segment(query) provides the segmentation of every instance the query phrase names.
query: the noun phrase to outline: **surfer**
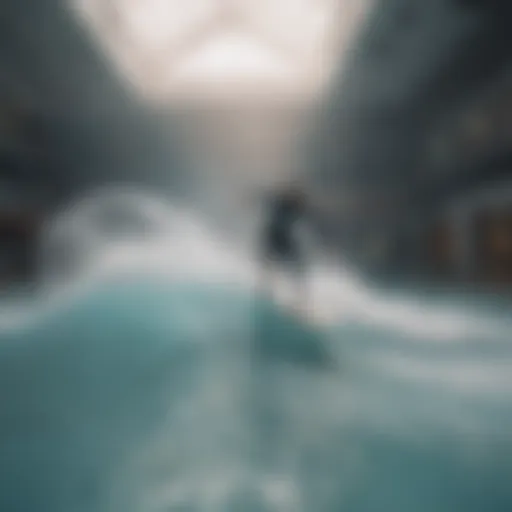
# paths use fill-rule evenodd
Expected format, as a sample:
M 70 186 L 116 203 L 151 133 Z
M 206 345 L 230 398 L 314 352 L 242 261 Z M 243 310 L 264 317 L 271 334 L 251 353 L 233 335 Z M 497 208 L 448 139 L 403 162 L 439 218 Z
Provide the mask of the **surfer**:
M 276 286 L 274 282 L 276 270 L 280 267 L 287 272 L 291 272 L 296 291 L 297 306 L 302 309 L 305 305 L 305 257 L 303 244 L 298 232 L 299 227 L 307 219 L 309 207 L 307 194 L 299 182 L 292 182 L 284 185 L 271 194 L 267 201 L 261 239 L 260 255 L 261 259 L 261 281 L 263 289 L 274 294 L 276 290 Z

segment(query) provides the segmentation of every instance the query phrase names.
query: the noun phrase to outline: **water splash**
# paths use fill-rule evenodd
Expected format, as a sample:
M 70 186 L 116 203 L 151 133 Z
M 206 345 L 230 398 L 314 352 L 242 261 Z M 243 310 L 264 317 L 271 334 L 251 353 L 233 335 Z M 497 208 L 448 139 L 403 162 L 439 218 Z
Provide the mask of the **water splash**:
M 511 419 L 507 406 L 511 389 L 509 348 L 486 335 L 477 341 L 488 352 L 486 362 L 470 343 L 448 343 L 469 339 L 457 322 L 483 326 L 483 319 L 456 308 L 437 310 L 421 303 L 382 297 L 349 273 L 319 259 L 310 277 L 319 326 L 310 326 L 314 336 L 335 348 L 338 366 L 326 372 L 321 365 L 304 364 L 305 357 L 291 357 L 300 349 L 300 336 L 293 334 L 285 347 L 278 339 L 305 329 L 295 317 L 262 301 L 258 310 L 252 293 L 254 264 L 249 254 L 234 248 L 192 213 L 164 201 L 146 211 L 154 199 L 133 190 L 122 208 L 130 222 L 120 232 L 104 234 L 103 226 L 90 222 L 106 204 L 111 212 L 118 191 L 109 190 L 76 205 L 54 221 L 60 246 L 93 241 L 86 256 L 60 276 L 50 264 L 38 301 L 16 321 L 23 329 L 6 334 L 7 319 L 12 323 L 12 310 L 3 322 L 0 364 L 2 383 L 14 398 L 4 403 L 5 416 L 15 428 L 9 435 L 9 462 L 18 463 L 30 454 L 21 475 L 31 474 L 32 467 L 60 468 L 44 486 L 55 511 L 80 508 L 64 499 L 75 497 L 76 482 L 66 480 L 74 467 L 90 464 L 101 475 L 102 507 L 84 508 L 109 512 L 229 511 L 330 512 L 344 508 L 355 510 L 399 510 L 398 501 L 408 510 L 438 510 L 474 489 L 496 490 L 495 478 L 510 474 L 510 462 L 489 463 L 507 446 Z M 27 424 L 41 425 L 41 416 L 50 434 L 32 439 Z M 18 489 L 14 482 L 0 490 L 0 505 Z M 462 502 L 480 512 L 483 499 L 472 495 Z M 265 349 L 256 363 L 250 356 L 249 348 L 257 343 Z M 8 483 L 20 474 L 10 471 L 0 476 Z M 24 486 L 17 499 L 27 500 L 31 495 Z M 512 502 L 502 489 L 502 503 Z
M 93 288 L 100 282 L 131 278 L 135 276 L 152 276 L 169 282 L 192 281 L 235 287 L 249 291 L 254 289 L 257 263 L 251 254 L 217 232 L 194 212 L 172 204 L 156 195 L 129 186 L 102 188 L 89 194 L 60 213 L 49 223 L 43 233 L 39 255 L 40 285 L 38 299 L 28 307 L 13 307 L 6 303 L 0 316 L 0 327 L 18 325 L 33 317 L 40 317 L 41 311 L 52 310 Z M 502 327 L 473 311 L 454 305 L 450 308 L 428 305 L 417 298 L 392 299 L 369 288 L 350 270 L 325 260 L 323 255 L 317 253 L 307 279 L 311 294 L 312 318 L 320 325 L 333 327 L 356 321 L 397 330 L 417 339 L 462 340 L 491 333 Z

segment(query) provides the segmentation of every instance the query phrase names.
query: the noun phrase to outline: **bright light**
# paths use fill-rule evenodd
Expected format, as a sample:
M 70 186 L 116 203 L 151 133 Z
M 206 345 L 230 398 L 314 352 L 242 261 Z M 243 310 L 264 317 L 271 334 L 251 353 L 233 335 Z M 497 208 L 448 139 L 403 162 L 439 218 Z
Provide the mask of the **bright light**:
M 268 81 L 291 78 L 294 74 L 289 63 L 254 40 L 239 34 L 233 33 L 219 38 L 202 48 L 197 54 L 193 54 L 176 70 L 175 77 L 178 82 L 185 81 L 197 82 L 203 80 L 226 83 L 226 81 L 246 81 L 257 80 L 264 76 Z
M 343 49 L 372 0 L 78 0 L 70 0 L 77 13 L 88 25 L 103 48 L 108 52 L 122 74 L 143 93 L 154 100 L 167 101 L 180 101 L 189 96 L 213 95 L 264 94 L 274 93 L 304 98 L 318 93 L 327 80 Z

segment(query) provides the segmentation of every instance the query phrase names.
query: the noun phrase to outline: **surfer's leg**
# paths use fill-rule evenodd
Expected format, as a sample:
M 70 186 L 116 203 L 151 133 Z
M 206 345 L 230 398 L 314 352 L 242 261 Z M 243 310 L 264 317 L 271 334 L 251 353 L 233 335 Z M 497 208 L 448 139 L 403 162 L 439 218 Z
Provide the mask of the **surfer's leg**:
M 308 295 L 308 289 L 305 269 L 301 255 L 297 252 L 294 256 L 292 264 L 292 269 L 296 301 L 295 302 L 295 306 L 301 313 L 307 313 L 307 308 L 309 304 Z
M 259 281 L 260 291 L 266 296 L 273 300 L 277 297 L 277 267 L 279 262 L 282 257 L 279 239 L 274 236 L 267 234 L 262 245 L 262 250 L 260 254 L 260 264 L 258 280 Z
M 258 282 L 257 285 L 258 289 L 258 293 L 260 293 L 267 297 L 273 298 L 274 294 L 273 286 L 275 280 L 273 275 L 274 271 L 272 262 L 268 256 L 262 257 L 259 267 L 259 274 L 257 278 Z

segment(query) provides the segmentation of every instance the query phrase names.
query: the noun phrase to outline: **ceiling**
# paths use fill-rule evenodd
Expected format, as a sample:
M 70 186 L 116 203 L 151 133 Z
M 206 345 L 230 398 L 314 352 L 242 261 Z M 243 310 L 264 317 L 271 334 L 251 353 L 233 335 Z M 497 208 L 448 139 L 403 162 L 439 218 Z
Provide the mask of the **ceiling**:
M 235 97 L 258 99 L 262 93 L 304 99 L 316 94 L 325 83 L 335 60 L 342 52 L 342 46 L 350 37 L 372 0 L 282 0 L 278 2 L 267 0 L 187 0 L 69 0 L 77 17 L 88 30 L 92 37 L 135 91 L 143 94 L 147 100 L 162 103 L 173 103 L 207 97 L 214 101 L 230 101 Z

